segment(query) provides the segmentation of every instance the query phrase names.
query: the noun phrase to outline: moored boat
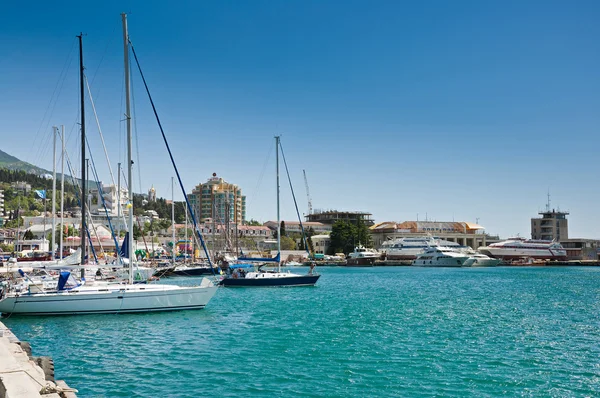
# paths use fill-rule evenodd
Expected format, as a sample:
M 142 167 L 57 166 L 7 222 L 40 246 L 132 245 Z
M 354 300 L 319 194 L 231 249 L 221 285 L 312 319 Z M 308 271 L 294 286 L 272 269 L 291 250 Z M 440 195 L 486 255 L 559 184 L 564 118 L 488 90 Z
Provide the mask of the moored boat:
M 373 266 L 376 260 L 380 258 L 380 253 L 372 249 L 366 248 L 360 245 L 354 248 L 354 252 L 350 253 L 347 258 L 346 262 L 346 266 L 367 267 Z
M 519 237 L 514 237 L 503 241 L 491 244 L 485 247 L 480 247 L 478 251 L 496 258 L 509 260 L 527 257 L 535 259 L 558 260 L 562 260 L 566 259 L 566 251 L 559 242 L 552 241 L 527 239 Z
M 441 246 L 427 248 L 423 253 L 419 254 L 412 264 L 413 266 L 430 267 L 462 267 L 469 258 L 469 256 L 460 252 L 457 249 Z

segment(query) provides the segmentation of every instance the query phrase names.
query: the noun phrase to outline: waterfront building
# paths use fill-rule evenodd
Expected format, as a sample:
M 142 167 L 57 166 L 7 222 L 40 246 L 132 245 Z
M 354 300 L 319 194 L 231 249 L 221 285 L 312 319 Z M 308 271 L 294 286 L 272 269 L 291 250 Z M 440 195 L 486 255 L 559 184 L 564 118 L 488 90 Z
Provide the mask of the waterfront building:
M 313 245 L 314 253 L 317 254 L 327 254 L 331 243 L 331 240 L 330 235 L 324 234 L 320 235 L 313 235 L 311 238 Z
M 363 221 L 365 225 L 369 227 L 375 224 L 372 218 L 372 214 L 367 212 L 353 211 L 322 210 L 316 210 L 311 214 L 305 215 L 305 219 L 309 222 L 317 222 L 325 224 L 332 225 L 337 221 L 341 220 L 356 223 L 360 220 Z
M 375 248 L 380 249 L 384 242 L 400 238 L 413 237 L 423 237 L 432 236 L 464 246 L 468 246 L 474 249 L 487 245 L 485 228 L 475 223 L 467 222 L 449 222 L 427 221 L 407 221 L 400 223 L 390 221 L 379 223 L 370 227 L 371 234 Z
M 552 209 L 551 210 L 547 204 L 546 210 L 538 213 L 541 217 L 531 219 L 531 235 L 532 239 L 543 240 L 555 240 L 558 242 L 568 240 L 568 221 L 566 217 L 569 213 L 569 212 Z
M 246 218 L 246 197 L 242 194 L 242 190 L 237 185 L 226 182 L 223 178 L 218 177 L 214 172 L 212 177 L 208 179 L 206 183 L 197 185 L 193 190 L 191 194 L 188 194 L 188 199 L 198 223 L 203 223 L 210 219 L 214 219 L 221 223 L 228 219 L 232 222 L 239 224 L 243 224 Z
M 587 239 L 574 238 L 570 239 L 565 239 L 560 242 L 563 247 L 566 251 L 568 260 L 583 260 L 596 261 L 599 259 L 600 241 L 592 239 Z
M 302 223 L 305 233 L 311 228 L 317 233 L 330 233 L 332 230 L 332 225 L 319 222 L 311 222 L 307 221 Z M 287 221 L 283 221 L 285 227 L 286 233 L 302 233 L 302 229 L 298 221 Z M 263 225 L 269 228 L 273 232 L 277 231 L 277 221 L 266 221 Z

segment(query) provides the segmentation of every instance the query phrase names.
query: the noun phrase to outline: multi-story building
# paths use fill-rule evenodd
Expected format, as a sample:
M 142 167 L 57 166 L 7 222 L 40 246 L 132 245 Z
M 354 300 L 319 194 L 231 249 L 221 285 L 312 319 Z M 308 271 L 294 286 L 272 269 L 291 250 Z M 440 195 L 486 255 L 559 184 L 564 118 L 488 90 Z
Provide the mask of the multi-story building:
M 188 196 L 189 201 L 197 221 L 201 223 L 212 220 L 221 223 L 227 220 L 241 225 L 246 220 L 246 197 L 242 194 L 242 190 L 237 185 L 228 183 L 214 173 L 212 177 L 208 179 L 206 183 L 197 185 Z
M 355 223 L 362 220 L 366 226 L 371 226 L 375 223 L 372 219 L 372 214 L 367 212 L 354 212 L 331 210 L 315 210 L 314 212 L 305 216 L 306 220 L 310 222 L 319 222 L 325 224 L 333 225 L 337 221 L 341 220 Z
M 531 218 L 531 235 L 532 239 L 549 240 L 563 241 L 568 239 L 568 221 L 566 217 L 569 213 L 568 212 L 552 209 L 547 206 L 545 211 L 538 212 L 542 217 L 540 218 Z
M 89 189 L 89 194 L 91 197 L 92 202 L 90 207 L 91 213 L 96 213 L 105 214 L 104 206 L 102 202 L 101 194 L 104 198 L 104 202 L 108 211 L 109 215 L 114 216 L 118 214 L 119 198 L 117 186 L 113 184 L 109 185 L 104 185 L 100 184 L 100 190 L 97 186 Z M 128 190 L 121 186 L 120 202 L 121 204 L 121 213 L 128 213 L 127 203 L 128 197 Z
M 422 237 L 429 236 L 436 237 L 465 246 L 469 246 L 475 249 L 481 246 L 486 246 L 486 240 L 487 236 L 483 227 L 475 223 L 467 222 L 449 222 L 427 221 L 406 221 L 401 223 L 391 222 L 385 222 L 379 223 L 371 227 L 370 230 L 375 248 L 380 248 L 385 241 L 409 237 Z

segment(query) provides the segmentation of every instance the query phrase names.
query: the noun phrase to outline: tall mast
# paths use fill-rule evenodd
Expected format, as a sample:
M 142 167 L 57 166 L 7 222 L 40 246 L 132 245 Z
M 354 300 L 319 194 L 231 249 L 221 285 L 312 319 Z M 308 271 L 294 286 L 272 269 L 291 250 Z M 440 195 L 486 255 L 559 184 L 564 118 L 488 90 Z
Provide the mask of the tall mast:
M 281 231 L 280 208 L 280 194 L 279 171 L 279 144 L 280 136 L 275 136 L 276 144 L 276 181 L 277 203 L 277 240 L 278 272 L 281 272 Z
M 81 265 L 85 264 L 86 256 L 86 195 L 86 168 L 85 145 L 85 108 L 84 85 L 84 68 L 83 64 L 82 33 L 80 33 L 79 37 L 80 67 L 80 82 L 81 132 L 81 206 L 82 218 L 80 235 L 81 239 Z M 85 272 L 82 267 L 81 273 L 83 278 Z
M 187 206 L 184 205 L 185 219 L 185 253 L 183 261 L 184 261 L 185 264 L 186 262 L 188 251 L 188 235 L 187 231 L 188 227 L 188 211 Z
M 64 125 L 61 125 L 61 142 L 62 146 L 61 157 L 61 202 L 60 206 L 61 216 L 61 221 L 60 226 L 61 224 L 60 237 L 60 258 L 62 261 L 63 255 L 63 241 L 64 219 L 64 160 L 65 154 L 64 131 Z
M 129 43 L 127 25 L 127 18 L 125 13 L 122 13 L 123 36 L 124 44 L 124 59 L 125 81 L 126 112 L 127 142 L 127 161 L 128 177 L 127 175 L 129 209 L 128 210 L 128 235 L 129 251 L 128 255 L 129 261 L 129 283 L 133 285 L 133 256 L 134 252 L 133 247 L 133 193 L 132 164 L 132 147 L 130 101 L 130 84 L 129 61 L 129 51 L 128 53 Z
M 173 242 L 172 251 L 172 257 L 173 265 L 175 265 L 176 258 L 175 249 L 176 245 L 175 238 L 176 240 L 175 225 L 175 212 L 174 191 L 174 177 L 172 177 L 172 238 Z
M 122 203 L 121 202 L 121 164 L 119 161 L 118 166 L 118 174 L 117 195 L 117 205 L 118 203 L 117 212 L 117 237 L 120 237 L 121 225 L 122 221 L 121 216 Z
M 56 247 L 55 241 L 56 229 L 56 215 L 55 211 L 56 203 L 56 138 L 58 131 L 58 127 L 54 126 L 53 129 L 53 173 L 52 196 L 52 205 L 51 209 L 52 219 L 52 232 L 51 236 L 52 258 L 53 261 L 55 259 Z

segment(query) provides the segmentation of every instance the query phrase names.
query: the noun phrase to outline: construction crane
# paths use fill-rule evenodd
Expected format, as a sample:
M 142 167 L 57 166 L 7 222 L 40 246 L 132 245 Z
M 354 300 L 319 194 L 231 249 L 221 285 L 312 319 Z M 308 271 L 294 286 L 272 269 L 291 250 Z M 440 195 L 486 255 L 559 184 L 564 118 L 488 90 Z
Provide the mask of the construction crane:
M 308 184 L 305 170 L 303 170 L 305 185 L 308 203 L 308 214 L 312 214 L 312 203 L 309 191 L 309 186 Z

